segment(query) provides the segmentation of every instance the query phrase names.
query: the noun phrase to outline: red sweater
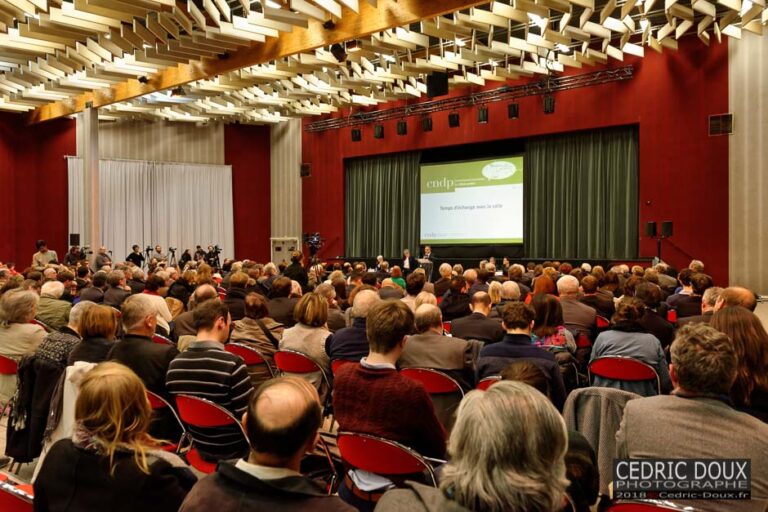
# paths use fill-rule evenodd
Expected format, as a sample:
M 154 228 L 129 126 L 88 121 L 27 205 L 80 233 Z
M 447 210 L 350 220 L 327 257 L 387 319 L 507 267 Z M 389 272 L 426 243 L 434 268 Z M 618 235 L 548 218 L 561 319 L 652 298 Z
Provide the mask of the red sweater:
M 444 458 L 446 447 L 446 432 L 436 417 L 431 399 L 422 384 L 401 376 L 397 371 L 388 369 L 381 370 L 364 368 L 360 363 L 343 365 L 338 371 L 334 379 L 333 400 L 334 412 L 340 430 L 371 434 L 387 439 L 399 442 L 415 450 L 422 455 L 437 458 Z

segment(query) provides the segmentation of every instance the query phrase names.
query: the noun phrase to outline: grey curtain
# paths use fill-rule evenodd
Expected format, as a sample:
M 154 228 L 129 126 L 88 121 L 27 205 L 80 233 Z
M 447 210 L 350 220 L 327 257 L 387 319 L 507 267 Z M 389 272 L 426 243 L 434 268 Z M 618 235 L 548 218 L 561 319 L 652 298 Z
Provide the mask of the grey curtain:
M 636 258 L 638 251 L 638 135 L 636 127 L 630 126 L 531 139 L 526 147 L 525 194 L 527 219 L 525 240 L 527 256 L 535 258 L 575 259 L 579 258 L 602 259 Z
M 345 203 L 346 226 L 345 230 L 346 256 L 374 257 L 380 254 L 386 257 L 401 255 L 403 248 L 410 248 L 413 255 L 418 254 L 419 230 L 419 166 L 421 154 L 417 151 L 369 158 L 346 160 L 345 165 L 346 184 Z

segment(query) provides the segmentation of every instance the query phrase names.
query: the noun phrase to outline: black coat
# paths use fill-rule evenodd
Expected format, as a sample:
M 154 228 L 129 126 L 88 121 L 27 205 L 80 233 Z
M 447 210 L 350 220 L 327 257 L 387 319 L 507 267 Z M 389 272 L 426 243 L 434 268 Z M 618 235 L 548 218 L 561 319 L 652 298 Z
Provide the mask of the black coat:
M 441 309 L 444 321 L 451 321 L 454 319 L 469 315 L 471 314 L 470 305 L 470 296 L 466 294 L 458 294 L 448 293 L 438 307 Z
M 245 305 L 244 301 L 247 294 L 245 289 L 241 288 L 230 288 L 227 293 L 227 295 L 223 302 L 228 306 L 232 321 L 242 320 L 245 316 Z
M 297 263 L 293 263 L 287 267 L 282 275 L 298 282 L 301 286 L 303 290 L 307 291 L 308 281 L 308 274 L 305 268 L 301 264 Z
M 286 328 L 294 326 L 296 322 L 294 319 L 294 309 L 299 299 L 294 298 L 280 297 L 269 300 L 268 305 L 269 317 L 273 319 L 277 322 L 283 324 Z
M 472 313 L 472 314 L 461 318 L 457 318 L 452 321 L 451 330 L 452 336 L 467 340 L 477 340 L 485 342 L 487 344 L 501 341 L 505 334 L 500 322 L 487 317 L 481 313 Z
M 68 365 L 72 365 L 76 362 L 81 361 L 93 363 L 99 363 L 107 360 L 109 351 L 113 348 L 114 342 L 103 338 L 88 338 L 81 341 L 71 352 L 68 361 Z

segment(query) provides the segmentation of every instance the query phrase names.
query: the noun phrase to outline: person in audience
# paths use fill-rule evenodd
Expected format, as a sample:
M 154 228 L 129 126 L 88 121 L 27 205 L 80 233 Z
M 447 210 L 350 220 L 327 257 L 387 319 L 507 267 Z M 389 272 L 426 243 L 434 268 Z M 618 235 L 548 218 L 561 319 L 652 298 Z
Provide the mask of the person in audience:
M 346 317 L 336 301 L 336 292 L 332 284 L 326 282 L 318 285 L 314 291 L 321 296 L 325 298 L 328 304 L 328 317 L 327 328 L 333 333 L 347 326 L 346 323 Z
M 686 299 L 692 293 L 691 278 L 694 273 L 691 269 L 687 268 L 680 271 L 677 279 L 680 286 L 678 288 L 675 293 L 669 296 L 666 301 L 667 305 L 673 309 L 677 307 L 678 302 Z
M 703 273 L 705 268 L 704 264 L 702 261 L 693 259 L 690 263 L 688 268 L 694 272 L 695 273 Z
M 132 294 L 142 293 L 145 287 L 145 278 L 143 270 L 139 267 L 137 267 L 132 269 L 130 279 L 127 280 L 127 284 L 130 289 Z
M 620 287 L 620 282 L 619 275 L 612 270 L 604 273 L 602 267 L 597 266 L 593 269 L 593 273 L 600 283 L 600 285 L 597 293 L 606 300 L 608 299 L 612 300 L 621 294 Z
M 597 313 L 595 309 L 584 303 L 579 300 L 580 286 L 577 278 L 570 275 L 564 275 L 557 282 L 557 286 L 565 327 L 575 335 L 581 334 L 585 336 L 590 337 L 596 328 L 596 319 Z
M 5 292 L 0 299 L 0 355 L 19 361 L 23 356 L 34 353 L 46 336 L 46 331 L 41 326 L 31 323 L 36 315 L 39 298 L 35 292 L 17 289 Z M 14 395 L 16 388 L 16 375 L 0 375 L 0 402 L 5 403 Z
M 78 361 L 93 363 L 99 363 L 107 360 L 109 352 L 114 345 L 118 326 L 116 313 L 110 306 L 96 305 L 83 312 L 80 323 L 80 333 L 82 340 L 71 352 L 68 361 L 69 366 Z
M 611 329 L 600 334 L 595 341 L 591 355 L 590 362 L 600 357 L 613 356 L 630 357 L 646 363 L 654 368 L 659 376 L 662 393 L 671 389 L 669 373 L 666 359 L 659 340 L 651 334 L 647 333 L 639 322 L 645 313 L 645 304 L 637 298 L 627 296 L 618 304 L 616 313 L 613 318 L 613 324 Z M 593 385 L 597 386 L 617 388 L 644 396 L 650 396 L 658 394 L 657 383 L 653 381 L 617 381 L 597 376 L 593 377 Z
M 179 300 L 186 309 L 191 296 L 195 290 L 196 270 L 188 269 L 183 272 L 180 278 L 171 285 L 168 290 L 167 296 Z
M 60 299 L 65 290 L 64 284 L 58 281 L 50 281 L 42 284 L 40 298 L 37 308 L 37 313 L 35 318 L 52 329 L 57 331 L 67 324 L 72 305 L 68 302 Z
M 108 253 L 107 247 L 101 246 L 98 251 L 94 259 L 94 266 L 95 270 L 99 270 L 105 268 L 103 267 L 112 266 L 112 259 Z
M 79 295 L 80 301 L 88 301 L 96 303 L 103 303 L 104 293 L 107 287 L 107 272 L 99 271 L 93 274 L 91 285 L 81 290 Z
M 31 267 L 37 270 L 43 270 L 49 263 L 58 263 L 58 258 L 56 252 L 48 249 L 47 242 L 44 240 L 37 240 L 36 244 L 37 252 L 33 255 Z
M 302 263 L 303 261 L 303 254 L 299 251 L 293 251 L 291 255 L 291 264 L 287 267 L 283 273 L 283 276 L 300 283 L 302 290 L 308 290 L 308 274 Z
M 390 269 L 388 261 L 383 261 L 377 266 L 376 270 L 375 275 L 378 281 L 381 282 L 385 279 L 389 278 L 390 274 Z
M 582 279 L 580 284 L 582 289 L 583 295 L 577 300 L 595 309 L 597 314 L 607 319 L 611 318 L 615 312 L 615 307 L 613 297 L 609 298 L 602 294 L 598 294 L 598 279 L 591 275 L 587 275 Z
M 291 327 L 295 325 L 294 312 L 298 299 L 289 297 L 291 292 L 291 280 L 284 276 L 274 280 L 271 286 L 270 296 L 271 298 L 268 304 L 269 316 L 277 321 L 287 327 Z
M 196 481 L 196 477 L 177 455 L 159 449 L 160 443 L 147 433 L 150 422 L 151 410 L 142 381 L 130 370 L 119 363 L 107 362 L 99 365 L 87 373 L 81 381 L 75 407 L 75 427 L 72 437 L 60 440 L 52 446 L 34 483 L 35 511 L 94 510 L 163 512 L 177 510 Z
M 567 485 L 565 457 L 567 448 L 567 433 L 564 421 L 546 397 L 530 386 L 519 382 L 503 381 L 486 391 L 471 391 L 460 405 L 449 445 L 450 461 L 442 468 L 439 489 L 409 481 L 407 488 L 388 491 L 380 501 L 376 511 L 386 512 L 446 510 L 481 512 L 530 511 L 554 511 L 562 508 Z
M 114 270 L 107 274 L 107 279 L 108 289 L 104 292 L 103 303 L 106 305 L 119 309 L 125 299 L 132 294 L 130 291 L 126 289 L 126 282 L 124 273 L 120 271 Z
M 450 263 L 442 263 L 438 269 L 440 277 L 434 284 L 435 292 L 436 297 L 442 297 L 446 293 L 450 287 L 451 278 L 452 274 L 452 269 Z
M 683 318 L 678 317 L 677 326 L 681 327 L 690 323 L 700 323 L 709 324 L 713 314 L 714 314 L 716 304 L 723 290 L 723 288 L 713 286 L 706 289 L 703 294 L 701 300 L 701 307 L 700 314 L 692 316 L 688 316 Z
M 245 298 L 245 317 L 235 322 L 230 338 L 232 342 L 236 342 L 244 344 L 257 350 L 269 366 L 273 366 L 274 356 L 285 329 L 283 325 L 270 318 L 266 300 L 263 296 L 256 293 L 249 293 Z M 247 367 L 254 388 L 266 380 L 271 379 L 271 372 L 262 363 Z
M 406 277 L 412 272 L 419 267 L 419 265 L 415 257 L 412 256 L 409 249 L 403 249 L 402 267 L 402 271 Z
M 715 311 L 718 311 L 723 308 L 734 306 L 741 306 L 753 312 L 755 311 L 757 304 L 757 297 L 755 293 L 747 288 L 735 286 L 731 286 L 724 289 L 721 293 L 716 302 Z
M 488 290 L 488 295 L 491 301 L 491 312 L 488 317 L 493 317 L 493 313 L 501 302 L 502 298 L 502 283 L 497 280 L 493 280 L 489 283 Z
M 544 294 L 533 294 L 532 305 L 536 313 L 532 337 L 532 343 L 537 346 L 545 347 L 555 349 L 567 350 L 571 353 L 576 353 L 576 343 L 573 334 L 564 326 L 563 311 L 560 301 L 555 296 Z M 564 276 L 562 279 L 573 276 Z
M 132 252 L 126 256 L 126 261 L 133 263 L 136 267 L 141 268 L 145 260 L 145 258 L 141 251 L 140 245 L 132 245 Z
M 229 279 L 229 287 L 224 303 L 228 306 L 233 321 L 238 321 L 245 317 L 245 306 L 246 288 L 248 281 L 248 276 L 245 272 L 239 271 L 233 273 Z
M 73 267 L 77 265 L 82 258 L 81 253 L 79 246 L 74 245 L 70 247 L 69 251 L 65 255 L 63 261 L 64 265 Z
M 416 297 L 424 288 L 426 281 L 425 275 L 420 272 L 413 272 L 406 278 L 406 296 L 401 299 L 411 310 L 415 312 L 416 307 L 415 305 Z
M 459 338 L 470 340 L 476 340 L 481 341 L 487 344 L 499 342 L 504 336 L 504 331 L 499 322 L 488 317 L 491 311 L 492 303 L 488 293 L 480 291 L 472 295 L 470 302 L 470 308 L 472 312 L 469 316 L 453 319 L 451 326 L 451 334 Z
M 677 317 L 680 318 L 691 316 L 696 316 L 701 314 L 702 306 L 702 296 L 707 289 L 713 286 L 713 282 L 710 276 L 701 273 L 697 273 L 690 276 L 691 288 L 691 292 L 687 297 L 683 297 L 676 302 Z
M 403 288 L 396 284 L 392 278 L 387 278 L 382 281 L 381 286 L 378 292 L 380 297 L 382 300 L 393 299 L 399 300 L 404 297 L 404 293 Z
M 358 361 L 368 354 L 369 342 L 366 332 L 366 320 L 372 307 L 382 301 L 375 290 L 362 290 L 355 295 L 351 311 L 352 322 L 350 326 L 343 328 L 332 334 L 325 340 L 325 350 L 331 361 L 337 360 Z
M 71 308 L 67 325 L 63 326 L 60 330 L 49 333 L 38 346 L 35 353 L 36 357 L 62 369 L 66 367 L 70 355 L 72 351 L 81 341 L 81 317 L 86 310 L 96 305 L 95 303 L 87 301 L 80 301 Z
M 305 453 L 313 450 L 318 441 L 318 430 L 321 424 L 321 408 L 317 391 L 304 380 L 293 377 L 281 377 L 265 383 L 258 388 L 250 400 L 247 412 L 243 416 L 243 423 L 251 447 L 247 457 L 234 461 L 221 462 L 215 473 L 208 476 L 195 485 L 181 507 L 180 512 L 238 512 L 243 510 L 296 511 L 315 512 L 328 511 L 351 512 L 355 510 L 335 496 L 331 496 L 315 481 L 301 474 L 301 461 Z
M 195 396 L 209 400 L 226 409 L 239 418 L 247 408 L 249 398 L 253 390 L 247 368 L 240 357 L 225 351 L 224 346 L 230 334 L 231 319 L 226 305 L 218 299 L 210 299 L 196 306 L 192 313 L 197 331 L 196 341 L 190 343 L 188 348 L 171 361 L 166 377 L 166 389 L 172 394 L 183 394 Z M 202 428 L 189 426 L 189 430 L 202 458 L 211 462 L 242 456 L 248 450 L 239 428 L 233 426 Z
M 467 391 L 474 388 L 476 362 L 482 343 L 473 340 L 467 341 L 456 336 L 450 337 L 443 334 L 442 314 L 436 305 L 421 305 L 415 313 L 415 324 L 416 334 L 408 336 L 403 352 L 399 360 L 399 367 L 403 368 L 424 367 L 440 370 L 452 377 Z
M 470 296 L 468 295 L 469 285 L 465 278 L 460 275 L 452 277 L 449 292 L 446 294 L 439 306 L 443 315 L 444 321 L 451 321 L 458 318 L 470 315 L 472 312 L 470 306 Z
M 415 303 L 416 309 L 424 304 L 429 304 L 437 306 L 437 297 L 432 293 L 428 291 L 422 291 L 417 295 Z
M 737 358 L 737 367 L 736 378 L 730 392 L 731 401 L 734 407 L 758 418 L 764 422 L 768 423 L 768 334 L 759 318 L 753 313 L 740 306 L 732 306 L 721 310 L 713 314 L 709 323 L 712 327 L 727 335 L 731 341 Z
M 77 283 L 75 280 L 75 273 L 67 269 L 63 269 L 58 271 L 57 279 L 64 287 L 62 294 L 60 299 L 67 302 L 71 305 L 72 304 L 77 293 Z
M 487 377 L 499 375 L 501 371 L 511 363 L 520 360 L 528 360 L 537 365 L 547 376 L 550 386 L 552 402 L 561 411 L 565 401 L 565 389 L 563 379 L 557 362 L 553 354 L 531 343 L 531 332 L 536 314 L 532 306 L 519 302 L 515 302 L 507 305 L 503 311 L 502 324 L 507 333 L 501 342 L 483 347 L 479 355 L 477 367 L 477 381 Z
M 467 270 L 464 275 L 470 285 L 468 293 L 470 297 L 479 292 L 483 292 L 487 293 L 488 289 L 488 273 L 484 267 L 477 270 L 473 269 Z
M 526 269 L 520 264 L 512 264 L 507 271 L 508 281 L 517 282 L 520 293 L 519 301 L 525 301 L 531 290 L 528 285 L 524 282 L 526 275 Z
M 535 295 L 555 295 L 556 288 L 555 281 L 550 277 L 548 275 L 542 274 L 533 281 L 533 288 L 530 294 L 527 296 L 526 300 L 529 304 Z
M 182 313 L 174 319 L 174 335 L 180 339 L 183 336 L 196 336 L 197 330 L 194 325 L 194 315 L 193 311 L 196 306 L 208 300 L 219 298 L 217 291 L 213 286 L 207 284 L 198 286 L 190 298 L 189 302 L 188 311 Z
M 692 324 L 679 329 L 672 345 L 670 371 L 674 389 L 673 394 L 632 400 L 626 403 L 620 428 L 616 435 L 617 457 L 639 459 L 751 459 L 751 502 L 728 500 L 700 502 L 686 500 L 679 503 L 698 509 L 726 511 L 763 510 L 768 502 L 768 457 L 762 456 L 766 451 L 765 441 L 768 437 L 768 425 L 745 413 L 734 410 L 727 400 L 738 374 L 739 362 L 733 344 L 727 335 L 707 325 Z
M 150 303 L 154 306 L 157 313 L 157 333 L 167 337 L 170 333 L 170 323 L 173 319 L 172 315 L 164 298 L 158 294 L 164 283 L 161 276 L 156 274 L 149 277 L 146 282 L 145 287 L 141 294 L 147 298 Z
M 635 289 L 635 298 L 643 302 L 645 306 L 645 312 L 638 322 L 646 332 L 655 336 L 659 341 L 663 349 L 667 350 L 674 338 L 674 327 L 660 312 L 660 308 L 662 300 L 662 293 L 661 289 L 658 285 L 648 282 L 640 282 Z
M 390 276 L 391 280 L 404 291 L 406 287 L 406 283 L 403 277 L 403 273 L 402 269 L 398 266 L 393 266 Z

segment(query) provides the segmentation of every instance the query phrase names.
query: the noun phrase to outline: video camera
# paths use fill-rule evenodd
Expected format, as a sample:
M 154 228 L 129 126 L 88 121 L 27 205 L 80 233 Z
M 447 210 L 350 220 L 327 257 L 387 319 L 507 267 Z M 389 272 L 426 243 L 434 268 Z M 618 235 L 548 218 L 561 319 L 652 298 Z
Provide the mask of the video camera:
M 168 249 L 171 253 L 175 253 L 177 249 L 178 248 L 170 247 Z
M 310 255 L 313 256 L 321 249 L 323 244 L 323 240 L 318 232 L 313 233 L 304 233 L 303 238 L 304 243 L 308 246 L 310 251 Z
M 88 255 L 90 255 L 94 253 L 92 252 L 94 251 L 90 250 L 90 246 L 86 245 L 81 248 L 81 254 Z
M 217 245 L 215 245 L 213 249 L 213 252 L 218 255 L 221 251 L 221 248 Z

